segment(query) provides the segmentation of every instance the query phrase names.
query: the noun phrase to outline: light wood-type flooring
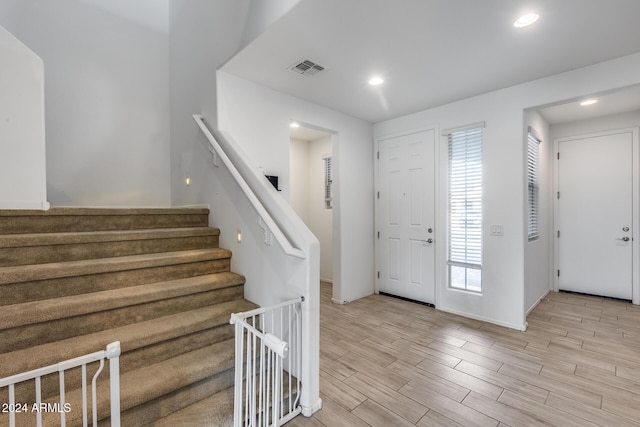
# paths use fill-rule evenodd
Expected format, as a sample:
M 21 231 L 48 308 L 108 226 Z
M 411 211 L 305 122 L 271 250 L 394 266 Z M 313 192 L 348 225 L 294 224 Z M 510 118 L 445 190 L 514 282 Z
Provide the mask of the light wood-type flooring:
M 330 302 L 331 286 L 323 283 L 321 291 L 320 389 L 324 407 L 311 418 L 298 417 L 288 423 L 287 427 L 306 426 L 501 426 L 640 426 L 640 308 L 627 303 L 600 298 L 560 293 L 550 293 L 528 317 L 528 331 L 522 332 L 445 313 L 417 304 L 379 295 L 370 296 L 346 305 L 337 305 Z

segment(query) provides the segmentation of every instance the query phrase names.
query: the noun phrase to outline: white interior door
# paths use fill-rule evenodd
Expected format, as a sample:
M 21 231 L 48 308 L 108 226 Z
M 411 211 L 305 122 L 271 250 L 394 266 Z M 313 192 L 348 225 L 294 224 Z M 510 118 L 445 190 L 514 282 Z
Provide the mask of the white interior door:
M 377 250 L 379 274 L 378 291 L 433 304 L 435 303 L 435 284 L 434 266 L 435 262 L 434 225 L 435 176 L 434 166 L 435 130 L 421 132 L 380 141 L 378 178 L 379 183 L 378 218 L 379 237 Z
M 562 140 L 558 142 L 557 188 L 560 194 L 557 200 L 558 230 L 557 242 L 558 288 L 563 290 L 632 300 L 633 238 L 633 132 L 619 132 Z

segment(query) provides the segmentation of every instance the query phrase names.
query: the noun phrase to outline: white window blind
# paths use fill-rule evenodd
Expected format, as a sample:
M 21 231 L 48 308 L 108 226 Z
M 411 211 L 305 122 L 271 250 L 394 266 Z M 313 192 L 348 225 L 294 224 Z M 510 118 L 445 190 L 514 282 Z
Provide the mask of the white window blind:
M 541 141 L 535 134 L 531 128 L 529 128 L 527 143 L 527 170 L 528 192 L 528 208 L 527 212 L 528 220 L 528 241 L 536 240 L 540 235 L 539 228 L 539 180 L 538 176 L 539 162 L 539 145 Z
M 451 132 L 448 135 L 448 249 L 449 281 L 450 287 L 478 292 L 482 291 L 481 280 L 482 250 L 482 147 L 483 131 L 481 127 Z
M 324 159 L 325 163 L 325 209 L 332 209 L 332 184 L 333 180 L 332 167 L 332 157 L 327 157 Z

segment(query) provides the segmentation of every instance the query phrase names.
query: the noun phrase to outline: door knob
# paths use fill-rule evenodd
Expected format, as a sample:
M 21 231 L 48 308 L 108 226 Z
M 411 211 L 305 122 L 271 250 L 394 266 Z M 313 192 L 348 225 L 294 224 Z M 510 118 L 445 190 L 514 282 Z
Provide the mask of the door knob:
M 432 238 L 428 238 L 427 241 L 427 243 L 431 244 L 432 242 L 433 244 L 433 240 Z
M 629 237 L 626 236 L 622 238 L 617 238 L 617 240 L 621 240 L 625 242 L 628 242 L 630 240 Z

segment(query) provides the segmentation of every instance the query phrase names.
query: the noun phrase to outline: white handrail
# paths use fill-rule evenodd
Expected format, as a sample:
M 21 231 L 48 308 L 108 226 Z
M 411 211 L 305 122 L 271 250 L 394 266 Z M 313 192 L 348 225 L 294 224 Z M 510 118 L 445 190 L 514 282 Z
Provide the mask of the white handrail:
M 215 154 L 221 159 L 256 211 L 261 219 L 269 230 L 272 233 L 287 255 L 302 259 L 306 259 L 307 257 L 304 251 L 293 246 L 282 230 L 277 224 L 242 176 L 206 125 L 202 115 L 193 115 L 194 119 L 204 134 L 215 151 Z

